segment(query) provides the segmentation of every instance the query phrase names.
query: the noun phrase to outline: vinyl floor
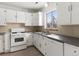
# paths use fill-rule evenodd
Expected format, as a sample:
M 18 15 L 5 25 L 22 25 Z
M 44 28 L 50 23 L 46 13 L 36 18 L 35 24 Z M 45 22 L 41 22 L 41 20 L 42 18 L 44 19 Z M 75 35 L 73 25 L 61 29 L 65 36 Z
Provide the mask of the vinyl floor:
M 34 47 L 27 47 L 29 48 L 18 51 L 9 53 L 3 54 L 0 55 L 1 56 L 44 56 Z

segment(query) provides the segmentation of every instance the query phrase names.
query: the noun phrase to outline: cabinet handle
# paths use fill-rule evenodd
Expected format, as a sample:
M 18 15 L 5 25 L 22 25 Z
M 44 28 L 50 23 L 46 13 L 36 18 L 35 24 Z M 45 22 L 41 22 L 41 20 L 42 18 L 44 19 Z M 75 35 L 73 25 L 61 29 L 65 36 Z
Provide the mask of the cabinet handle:
M 68 9 L 69 13 L 71 10 L 71 6 L 69 4 Z
M 41 45 L 40 43 L 40 47 L 41 49 Z
M 75 53 L 78 51 L 74 50 L 74 54 Z
M 5 9 L 4 12 L 7 12 Z
M 72 10 L 72 5 L 69 5 L 68 7 L 68 11 L 71 12 Z
M 71 6 L 71 12 L 72 10 L 72 4 Z
M 46 55 L 47 55 L 46 51 L 45 54 Z

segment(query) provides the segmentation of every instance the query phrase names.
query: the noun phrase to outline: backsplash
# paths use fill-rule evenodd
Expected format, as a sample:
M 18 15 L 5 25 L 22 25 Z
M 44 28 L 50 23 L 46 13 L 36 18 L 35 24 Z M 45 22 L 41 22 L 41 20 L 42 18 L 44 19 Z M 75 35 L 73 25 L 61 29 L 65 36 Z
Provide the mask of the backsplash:
M 42 28 L 44 27 L 40 26 L 27 26 L 26 28 L 25 26 L 26 32 L 38 32 L 42 31 Z
M 58 31 L 49 30 L 50 33 L 63 34 L 64 35 L 78 37 L 79 39 L 79 25 L 70 25 L 72 26 L 66 25 L 68 26 L 58 26 Z M 44 30 L 42 26 L 38 27 L 40 26 L 27 26 L 25 27 L 24 24 L 18 24 L 14 23 L 12 24 L 7 24 L 7 25 L 3 27 L 4 26 L 1 27 L 0 25 L 0 33 L 5 32 L 9 32 L 11 28 L 22 27 L 20 28 L 25 28 L 26 29 L 26 32 L 36 32 L 45 31 L 45 28 Z
M 65 26 L 58 26 L 58 31 L 56 31 L 50 30 L 52 31 L 49 30 L 50 33 L 54 33 L 59 34 L 70 36 L 77 37 L 79 38 L 79 25 L 69 25 Z
M 4 26 L 0 26 L 0 33 L 5 32 L 9 32 L 11 28 L 17 28 L 15 27 L 25 28 L 26 29 L 26 32 L 32 32 L 41 31 L 42 27 L 41 25 L 41 27 L 37 26 L 27 26 L 25 27 L 24 24 L 20 24 L 14 23 L 12 24 L 8 23 L 7 25 L 3 27 Z

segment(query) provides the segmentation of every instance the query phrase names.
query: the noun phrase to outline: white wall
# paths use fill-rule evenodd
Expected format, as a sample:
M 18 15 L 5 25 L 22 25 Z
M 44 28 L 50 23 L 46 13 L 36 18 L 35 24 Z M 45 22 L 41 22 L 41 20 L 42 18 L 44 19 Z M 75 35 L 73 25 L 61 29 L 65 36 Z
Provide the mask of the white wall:
M 48 2 L 48 7 L 46 8 L 46 12 L 49 12 L 53 10 L 56 10 L 56 3 L 54 2 Z

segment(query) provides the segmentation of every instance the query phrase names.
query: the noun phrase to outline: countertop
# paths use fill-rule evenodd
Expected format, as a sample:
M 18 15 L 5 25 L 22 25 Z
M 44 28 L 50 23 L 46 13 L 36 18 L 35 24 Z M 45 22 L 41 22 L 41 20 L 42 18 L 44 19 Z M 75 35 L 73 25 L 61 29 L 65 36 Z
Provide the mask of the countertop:
M 58 34 L 52 34 L 52 37 L 48 36 L 44 34 L 36 32 L 38 33 L 35 34 L 38 34 L 48 38 L 51 39 L 64 43 L 65 43 L 77 46 L 79 47 L 79 38 L 67 36 Z

